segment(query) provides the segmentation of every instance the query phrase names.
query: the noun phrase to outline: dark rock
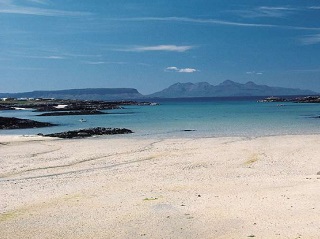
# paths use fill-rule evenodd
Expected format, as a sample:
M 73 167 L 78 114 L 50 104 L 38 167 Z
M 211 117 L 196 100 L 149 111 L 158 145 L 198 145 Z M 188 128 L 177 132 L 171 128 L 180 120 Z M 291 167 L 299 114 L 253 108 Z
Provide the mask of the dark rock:
M 95 128 L 83 129 L 79 130 L 69 131 L 58 133 L 48 134 L 43 136 L 51 137 L 66 138 L 70 139 L 71 138 L 79 138 L 90 137 L 96 135 L 109 135 L 122 134 L 126 134 L 133 133 L 131 130 L 123 128 L 108 128 L 99 127 Z
M 0 117 L 0 129 L 19 129 L 34 128 L 47 127 L 51 126 L 55 126 L 55 124 L 53 124 L 45 122 L 40 122 L 27 119 L 23 119 L 11 117 Z
M 63 105 L 67 105 L 66 106 L 62 108 L 56 107 L 58 106 L 57 102 L 56 104 L 49 104 L 39 105 L 35 107 L 33 108 L 35 108 L 37 112 L 52 111 L 56 112 L 56 111 L 60 112 L 61 111 L 94 111 L 103 110 L 120 109 L 119 103 L 117 102 L 113 102 L 95 101 L 91 101 L 71 100 L 61 100 L 60 99 L 59 104 Z
M 285 102 L 302 103 L 320 103 L 320 96 L 308 96 L 304 97 L 288 98 L 270 97 L 269 97 L 259 101 L 260 102 Z
M 301 97 L 292 99 L 291 101 L 295 103 L 320 103 L 320 96 L 308 96 L 306 97 Z
M 66 111 L 56 112 L 44 113 L 36 116 L 60 116 L 77 115 L 93 115 L 108 114 L 97 110 L 82 110 L 80 111 Z
M 0 110 L 16 110 L 14 108 L 7 105 L 0 104 Z
M 257 101 L 259 102 L 284 102 L 288 101 L 288 99 L 277 97 L 268 97 L 262 100 Z
M 150 105 L 157 105 L 157 103 L 146 102 L 126 101 L 116 101 L 112 102 L 100 101 L 93 101 L 73 100 L 57 100 L 55 103 L 51 102 L 52 103 L 38 104 L 33 104 L 33 108 L 35 108 L 37 112 L 54 111 L 54 112 L 59 111 L 90 111 L 97 110 L 95 111 L 103 110 L 122 109 L 122 106 L 128 106 L 135 105 L 139 106 Z M 66 105 L 65 107 L 61 108 L 57 107 L 59 104 L 62 105 Z
M 47 100 L 41 99 L 36 99 L 34 100 L 28 100 L 23 102 L 14 100 L 3 103 L 0 104 L 0 110 L 13 110 L 16 108 L 22 108 L 33 109 L 37 112 L 48 112 L 85 111 L 89 112 L 90 111 L 110 110 L 115 109 L 122 109 L 122 106 L 128 106 L 134 105 L 138 106 L 153 105 L 159 105 L 156 103 L 148 102 L 126 101 L 112 101 L 114 102 L 91 100 L 92 101 L 84 100 L 73 100 L 53 99 Z

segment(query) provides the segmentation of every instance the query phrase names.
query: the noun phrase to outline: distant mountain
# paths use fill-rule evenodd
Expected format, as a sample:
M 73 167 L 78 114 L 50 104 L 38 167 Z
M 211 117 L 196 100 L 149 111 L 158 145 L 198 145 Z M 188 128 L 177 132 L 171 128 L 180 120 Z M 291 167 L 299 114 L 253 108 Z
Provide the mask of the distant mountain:
M 93 100 L 122 100 L 129 99 L 144 98 L 136 89 L 130 88 L 89 88 L 87 89 L 73 89 L 67 90 L 45 91 L 38 91 L 19 93 L 0 93 L 1 98 L 7 97 L 18 98 L 47 98 L 66 99 L 70 99 Z
M 248 82 L 244 84 L 234 82 L 230 80 L 226 80 L 220 84 L 215 86 L 206 82 L 194 83 L 177 83 L 163 90 L 150 95 L 143 95 L 138 92 L 138 90 L 131 88 L 98 88 L 76 89 L 49 91 L 38 91 L 18 93 L 0 93 L 0 98 L 45 98 L 68 99 L 91 100 L 122 100 L 154 98 L 173 98 L 196 97 L 221 97 L 244 96 L 274 96 L 297 95 L 315 95 L 319 93 L 308 90 L 275 87 L 271 87 L 264 85 L 258 85 L 252 82 Z
M 206 82 L 194 83 L 177 83 L 163 90 L 147 96 L 149 97 L 168 98 L 200 97 L 221 97 L 244 96 L 274 96 L 297 95 L 314 95 L 318 93 L 309 90 L 305 90 L 288 88 L 276 87 L 272 87 L 264 85 L 258 85 L 250 81 L 244 84 L 234 82 L 230 80 L 227 80 L 216 86 L 210 84 Z

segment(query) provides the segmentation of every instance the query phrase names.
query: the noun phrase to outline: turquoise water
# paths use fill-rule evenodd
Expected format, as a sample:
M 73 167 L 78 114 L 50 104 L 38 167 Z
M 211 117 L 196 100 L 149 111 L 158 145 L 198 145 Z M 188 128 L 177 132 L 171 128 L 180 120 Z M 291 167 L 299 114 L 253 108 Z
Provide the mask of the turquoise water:
M 286 103 L 279 105 L 279 103 L 259 103 L 253 98 L 222 99 L 210 98 L 203 99 L 200 98 L 196 99 L 156 100 L 161 104 L 158 106 L 129 106 L 121 110 L 105 111 L 111 114 L 102 115 L 82 116 L 70 116 L 38 117 L 35 112 L 29 111 L 0 111 L 1 116 L 26 118 L 34 120 L 55 123 L 60 126 L 46 128 L 15 130 L 2 130 L 0 134 L 30 134 L 59 132 L 76 129 L 101 126 L 102 127 L 122 127 L 131 129 L 135 132 L 134 136 L 173 137 L 208 137 L 231 136 L 246 136 L 251 137 L 272 135 L 295 134 L 320 134 L 320 119 L 311 117 L 320 115 L 320 104 L 308 104 Z M 87 122 L 79 122 L 82 117 Z M 183 130 L 195 130 L 193 131 L 185 131 Z

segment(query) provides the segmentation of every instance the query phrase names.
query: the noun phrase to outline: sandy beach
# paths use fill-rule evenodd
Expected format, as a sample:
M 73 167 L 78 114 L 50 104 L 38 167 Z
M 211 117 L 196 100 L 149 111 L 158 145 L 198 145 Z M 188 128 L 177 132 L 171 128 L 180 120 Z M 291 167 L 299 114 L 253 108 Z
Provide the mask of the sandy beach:
M 295 136 L 278 136 L 255 138 L 204 138 L 150 139 L 121 136 L 66 140 L 39 137 L 7 136 L 0 136 L 0 238 L 71 238 L 229 238 L 320 238 L 320 162 L 320 135 L 297 135 Z

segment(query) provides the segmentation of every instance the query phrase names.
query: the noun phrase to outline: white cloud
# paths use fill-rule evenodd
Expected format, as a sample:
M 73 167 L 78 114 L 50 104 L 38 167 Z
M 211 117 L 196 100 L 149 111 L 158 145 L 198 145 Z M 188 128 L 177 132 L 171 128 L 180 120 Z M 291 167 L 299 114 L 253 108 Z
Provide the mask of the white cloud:
M 178 52 L 185 52 L 195 47 L 193 46 L 185 45 L 181 46 L 173 45 L 158 45 L 154 46 L 139 46 L 126 49 L 122 49 L 119 51 L 133 51 L 137 52 L 152 51 L 161 51 Z
M 167 67 L 166 70 L 171 71 L 171 70 L 176 71 L 180 70 L 178 68 L 173 66 L 174 67 Z
M 313 35 L 308 35 L 301 39 L 300 40 L 303 45 L 308 45 L 319 44 L 320 42 L 320 34 L 315 34 Z
M 198 70 L 191 68 L 185 68 L 183 69 L 179 69 L 179 71 L 177 72 L 184 73 L 191 73 L 199 71 Z
M 181 69 L 177 67 L 173 66 L 171 66 L 166 68 L 165 67 L 165 71 L 170 72 L 187 73 L 191 73 L 198 72 L 199 70 L 192 68 L 181 68 Z
M 49 16 L 79 16 L 92 15 L 89 13 L 73 11 L 74 12 L 70 11 L 57 10 L 39 7 L 32 7 L 25 5 L 27 3 L 39 4 L 44 5 L 48 3 L 48 1 L 44 0 L 30 0 L 24 1 L 25 4 L 16 4 L 11 0 L 0 0 L 0 14 L 17 14 L 28 15 Z

